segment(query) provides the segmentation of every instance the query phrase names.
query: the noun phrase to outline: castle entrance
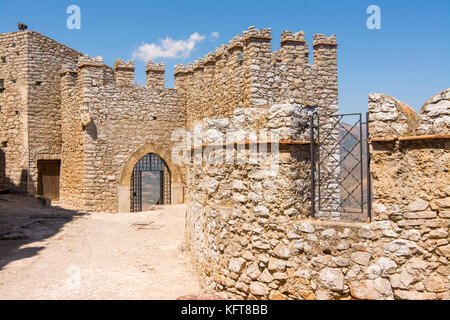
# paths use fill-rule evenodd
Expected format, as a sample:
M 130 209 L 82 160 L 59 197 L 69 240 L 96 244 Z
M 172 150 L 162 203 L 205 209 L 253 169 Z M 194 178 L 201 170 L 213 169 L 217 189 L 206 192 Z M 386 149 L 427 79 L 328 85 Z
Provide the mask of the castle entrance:
M 41 196 L 49 198 L 54 201 L 58 201 L 60 192 L 60 172 L 61 160 L 38 160 L 37 164 L 38 170 L 38 175 L 37 194 Z
M 148 153 L 141 158 L 133 168 L 130 187 L 131 187 L 131 212 L 139 212 L 148 210 L 155 205 L 163 205 L 171 203 L 171 174 L 165 162 L 157 155 L 152 153 Z

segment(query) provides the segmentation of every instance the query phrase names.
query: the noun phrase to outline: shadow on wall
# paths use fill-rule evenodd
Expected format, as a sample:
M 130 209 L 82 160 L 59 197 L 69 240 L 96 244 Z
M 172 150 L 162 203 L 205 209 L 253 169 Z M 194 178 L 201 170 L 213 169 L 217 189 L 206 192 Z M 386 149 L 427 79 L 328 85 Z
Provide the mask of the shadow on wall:
M 32 183 L 30 187 L 31 190 L 28 189 L 28 169 L 22 169 L 20 177 L 20 181 L 17 186 L 6 174 L 6 159 L 5 152 L 0 148 L 0 189 L 4 192 L 11 190 L 11 191 L 23 193 L 27 193 L 36 194 L 36 188 Z
M 2 187 L 3 189 L 5 185 L 6 173 L 6 165 L 5 154 L 3 150 L 1 148 L 0 150 L 0 190 Z
M 9 263 L 19 260 L 31 257 L 39 253 L 45 247 L 41 246 L 32 246 L 34 242 L 50 238 L 57 234 L 63 227 L 77 216 L 81 216 L 86 213 L 69 210 L 57 207 L 48 206 L 41 199 L 26 195 L 10 193 L 0 193 L 0 270 Z
M 97 127 L 94 121 L 90 121 L 88 125 L 85 128 L 86 131 L 91 138 L 95 141 L 97 140 L 98 136 L 98 135 Z

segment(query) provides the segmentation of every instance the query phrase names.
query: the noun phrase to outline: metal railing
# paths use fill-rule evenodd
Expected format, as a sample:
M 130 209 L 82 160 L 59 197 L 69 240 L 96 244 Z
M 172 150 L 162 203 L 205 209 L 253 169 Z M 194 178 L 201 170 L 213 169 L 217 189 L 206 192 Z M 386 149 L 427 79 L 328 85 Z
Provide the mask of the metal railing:
M 354 214 L 362 217 L 366 213 L 370 220 L 371 202 L 371 192 L 369 168 L 368 135 L 367 121 L 363 122 L 361 113 L 340 114 L 332 115 L 319 115 L 315 113 L 311 119 L 311 204 L 313 217 L 326 213 L 332 216 L 340 216 L 344 214 Z

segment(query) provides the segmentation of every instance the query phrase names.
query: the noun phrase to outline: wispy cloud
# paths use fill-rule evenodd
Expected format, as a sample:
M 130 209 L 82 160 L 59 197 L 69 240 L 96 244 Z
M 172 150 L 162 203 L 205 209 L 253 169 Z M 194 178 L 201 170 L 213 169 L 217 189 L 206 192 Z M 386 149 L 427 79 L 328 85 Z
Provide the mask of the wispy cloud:
M 219 37 L 219 32 L 215 31 L 211 33 L 211 38 L 216 39 L 220 38 Z
M 169 37 L 164 38 L 159 40 L 159 44 L 155 44 L 153 43 L 149 44 L 145 43 L 141 44 L 133 53 L 133 58 L 141 60 L 145 62 L 159 58 L 188 58 L 191 52 L 195 49 L 197 44 L 205 39 L 205 36 L 200 35 L 199 33 L 195 32 L 186 40 L 175 40 Z

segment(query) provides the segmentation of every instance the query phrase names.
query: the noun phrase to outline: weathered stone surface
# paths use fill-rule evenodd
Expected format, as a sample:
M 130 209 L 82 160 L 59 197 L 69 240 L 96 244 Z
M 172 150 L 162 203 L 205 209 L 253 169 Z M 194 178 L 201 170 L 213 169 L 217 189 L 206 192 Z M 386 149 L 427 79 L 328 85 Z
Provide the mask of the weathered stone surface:
M 414 281 L 414 277 L 409 274 L 406 270 L 404 270 L 399 274 L 395 274 L 390 277 L 390 281 L 392 288 L 404 289 L 408 289 L 409 285 Z
M 315 230 L 311 223 L 305 222 L 301 222 L 297 224 L 294 224 L 294 229 L 305 233 L 313 233 Z
M 402 238 L 407 240 L 418 241 L 421 237 L 421 233 L 419 230 L 413 229 L 409 229 L 411 230 L 404 230 L 401 235 Z
M 441 199 L 436 200 L 437 205 L 441 208 L 450 208 L 450 197 L 445 197 L 447 198 Z
M 271 283 L 274 279 L 270 272 L 266 269 L 264 269 L 262 273 L 260 275 L 258 280 L 263 282 L 266 283 Z
M 393 253 L 396 256 L 409 256 L 413 254 L 417 251 L 417 247 L 416 243 L 408 240 L 398 239 L 400 240 L 395 240 L 385 245 L 384 249 L 386 253 L 387 252 Z
M 381 278 L 378 278 L 374 280 L 352 281 L 349 284 L 350 290 L 352 297 L 357 299 L 370 300 L 383 300 L 387 299 L 392 300 L 393 298 L 393 292 L 389 280 Z
M 394 290 L 394 295 L 396 299 L 407 300 L 434 300 L 438 297 L 435 293 L 423 292 L 414 291 L 398 290 Z
M 441 256 L 450 257 L 450 243 L 449 245 L 441 246 L 437 248 L 436 249 L 436 253 Z
M 368 266 L 369 262 L 370 262 L 371 256 L 369 253 L 365 252 L 355 252 L 351 254 L 351 260 L 359 264 L 364 266 Z
M 445 289 L 443 281 L 441 277 L 435 276 L 430 276 L 432 277 L 428 277 L 424 280 L 424 284 L 425 286 L 427 291 L 434 292 L 441 292 L 445 291 Z
M 236 273 L 240 273 L 244 267 L 246 260 L 242 258 L 234 258 L 230 260 L 229 265 L 229 269 L 234 272 Z
M 382 258 L 379 258 L 372 264 L 368 267 L 367 272 L 368 274 L 372 274 L 376 276 L 386 276 L 386 275 L 394 273 L 397 267 L 397 265 L 394 261 L 390 259 L 385 257 L 380 257 Z
M 391 227 L 391 223 L 388 221 L 377 221 L 375 222 L 371 222 L 369 226 L 371 230 L 383 230 L 390 229 Z
M 261 271 L 257 263 L 253 263 L 248 266 L 246 273 L 250 278 L 254 280 L 258 278 L 261 273 Z
M 414 212 L 419 211 L 423 211 L 427 209 L 429 205 L 430 204 L 426 201 L 421 199 L 418 199 L 408 205 L 407 210 L 410 211 Z
M 334 257 L 333 256 L 332 261 L 336 263 L 337 266 L 341 267 L 345 267 L 349 265 L 349 259 L 342 257 Z
M 265 296 L 269 294 L 269 288 L 264 283 L 258 282 L 252 282 L 250 285 L 250 291 L 253 295 L 260 296 Z
M 327 229 L 323 231 L 322 230 L 321 236 L 326 239 L 327 238 L 331 238 L 335 237 L 337 233 L 335 229 Z
M 274 256 L 278 257 L 279 258 L 285 259 L 289 258 L 290 254 L 289 250 L 286 245 L 282 244 L 284 243 L 280 243 L 274 248 L 273 252 Z
M 283 294 L 276 290 L 271 290 L 269 294 L 269 300 L 287 300 L 288 298 L 284 295 Z
M 286 280 L 288 277 L 286 273 L 283 273 L 277 272 L 273 274 L 273 278 L 276 280 Z
M 205 190 L 206 190 L 208 195 L 210 195 L 216 191 L 219 185 L 219 183 L 216 179 L 209 177 L 208 177 L 204 179 L 204 184 Z
M 335 291 L 342 291 L 344 287 L 344 277 L 340 269 L 332 268 L 325 268 L 320 271 L 319 275 L 319 279 L 321 284 L 324 288 L 329 289 Z
M 286 263 L 282 260 L 277 259 L 273 258 L 270 258 L 268 266 L 268 270 L 272 272 L 279 271 L 284 271 L 286 267 Z

